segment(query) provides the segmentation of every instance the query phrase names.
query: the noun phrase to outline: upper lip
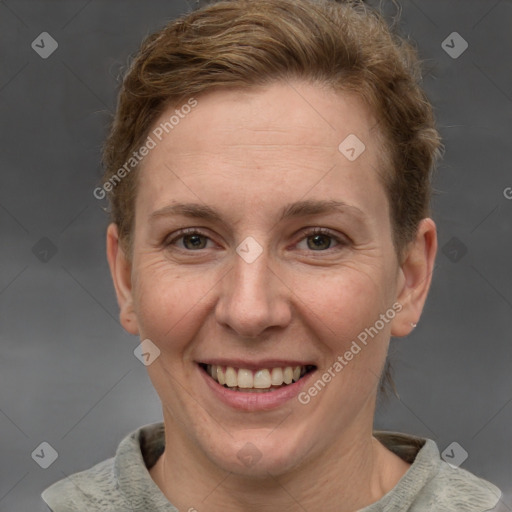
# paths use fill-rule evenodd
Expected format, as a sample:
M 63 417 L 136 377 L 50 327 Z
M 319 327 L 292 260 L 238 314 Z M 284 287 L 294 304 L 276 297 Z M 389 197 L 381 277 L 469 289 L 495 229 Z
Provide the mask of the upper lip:
M 280 367 L 315 366 L 314 363 L 306 361 L 289 360 L 279 359 L 267 359 L 255 361 L 249 361 L 242 359 L 211 358 L 213 359 L 207 359 L 196 361 L 200 364 L 213 365 L 228 367 L 240 368 L 254 370 L 268 368 Z

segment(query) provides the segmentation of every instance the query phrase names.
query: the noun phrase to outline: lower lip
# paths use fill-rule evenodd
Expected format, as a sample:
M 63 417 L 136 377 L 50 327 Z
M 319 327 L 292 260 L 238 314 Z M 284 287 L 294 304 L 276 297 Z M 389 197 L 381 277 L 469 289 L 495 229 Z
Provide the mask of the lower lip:
M 198 370 L 202 376 L 209 388 L 217 398 L 224 403 L 236 409 L 248 411 L 258 411 L 271 410 L 276 408 L 295 398 L 299 394 L 301 390 L 316 371 L 316 370 L 309 372 L 296 382 L 293 383 L 276 390 L 267 392 L 252 392 L 234 391 L 224 387 L 212 378 L 197 364 Z

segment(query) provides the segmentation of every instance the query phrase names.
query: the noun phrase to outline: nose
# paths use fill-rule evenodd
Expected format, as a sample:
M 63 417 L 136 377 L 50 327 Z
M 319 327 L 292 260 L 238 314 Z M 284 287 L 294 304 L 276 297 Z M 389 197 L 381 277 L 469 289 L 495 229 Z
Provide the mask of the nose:
M 290 290 L 279 273 L 279 265 L 270 261 L 265 248 L 255 261 L 249 262 L 235 252 L 233 258 L 233 265 L 221 281 L 221 288 L 215 312 L 217 321 L 223 326 L 228 328 L 242 338 L 253 339 L 263 336 L 266 330 L 286 327 L 291 319 Z

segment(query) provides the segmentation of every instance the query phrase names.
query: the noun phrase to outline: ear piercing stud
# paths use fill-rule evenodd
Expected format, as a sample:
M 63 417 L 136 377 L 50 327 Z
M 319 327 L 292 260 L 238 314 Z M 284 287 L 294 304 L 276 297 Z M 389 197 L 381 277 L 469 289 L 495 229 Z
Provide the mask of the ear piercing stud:
M 417 327 L 417 323 L 412 323 L 411 321 L 411 324 L 409 325 L 411 325 L 413 329 Z

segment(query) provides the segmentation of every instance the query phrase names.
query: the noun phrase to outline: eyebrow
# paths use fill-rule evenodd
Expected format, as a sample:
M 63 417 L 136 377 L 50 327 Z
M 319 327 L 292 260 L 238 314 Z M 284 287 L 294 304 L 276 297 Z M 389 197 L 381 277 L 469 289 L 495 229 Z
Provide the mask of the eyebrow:
M 303 200 L 286 205 L 281 211 L 280 221 L 291 218 L 323 214 L 336 213 L 351 213 L 362 219 L 366 218 L 364 212 L 358 208 L 342 201 L 330 200 Z M 225 222 L 219 212 L 212 208 L 206 205 L 197 203 L 175 203 L 164 207 L 150 214 L 150 219 L 180 215 L 185 217 L 202 219 L 224 223 Z

